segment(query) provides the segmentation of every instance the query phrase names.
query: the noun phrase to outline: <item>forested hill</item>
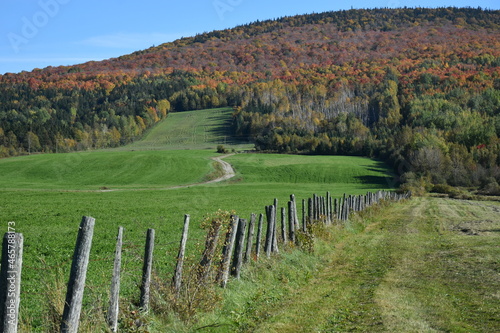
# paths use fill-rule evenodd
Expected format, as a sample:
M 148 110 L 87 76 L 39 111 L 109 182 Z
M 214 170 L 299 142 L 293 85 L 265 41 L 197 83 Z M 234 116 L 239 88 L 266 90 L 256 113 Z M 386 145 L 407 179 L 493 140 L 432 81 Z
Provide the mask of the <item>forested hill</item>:
M 352 10 L 288 17 L 244 25 L 231 29 L 200 34 L 113 59 L 67 67 L 58 67 L 0 76 L 0 157 L 32 152 L 53 152 L 121 145 L 135 139 L 172 110 L 178 111 L 225 106 L 235 106 L 235 131 L 240 135 L 253 137 L 258 149 L 282 152 L 367 155 L 380 157 L 392 162 L 407 183 L 422 184 L 481 185 L 485 191 L 498 191 L 500 151 L 500 11 L 465 8 L 413 9 L 394 9 Z

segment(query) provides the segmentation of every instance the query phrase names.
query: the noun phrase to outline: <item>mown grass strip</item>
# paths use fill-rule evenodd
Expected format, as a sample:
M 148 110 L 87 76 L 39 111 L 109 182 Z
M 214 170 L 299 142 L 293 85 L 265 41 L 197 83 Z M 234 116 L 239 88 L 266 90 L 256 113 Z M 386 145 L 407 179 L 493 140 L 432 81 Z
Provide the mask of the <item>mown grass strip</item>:
M 321 256 L 307 255 L 297 262 L 289 261 L 269 265 L 270 272 L 261 275 L 261 283 L 243 278 L 229 295 L 228 303 L 234 308 L 226 308 L 222 313 L 234 321 L 225 323 L 227 327 L 208 331 L 217 332 L 347 332 L 496 332 L 500 330 L 500 314 L 498 262 L 500 251 L 498 247 L 499 235 L 498 205 L 433 198 L 417 198 L 410 201 L 372 210 L 342 227 L 335 226 L 330 230 L 331 240 L 316 243 Z M 295 277 L 292 282 L 284 283 L 281 271 L 301 272 L 303 267 L 304 274 Z M 469 225 L 474 220 L 479 230 L 477 235 L 467 234 L 459 225 Z M 270 289 L 262 297 L 259 291 L 266 290 L 267 285 Z M 239 295 L 236 290 L 247 290 Z M 455 214 L 447 215 L 452 210 Z

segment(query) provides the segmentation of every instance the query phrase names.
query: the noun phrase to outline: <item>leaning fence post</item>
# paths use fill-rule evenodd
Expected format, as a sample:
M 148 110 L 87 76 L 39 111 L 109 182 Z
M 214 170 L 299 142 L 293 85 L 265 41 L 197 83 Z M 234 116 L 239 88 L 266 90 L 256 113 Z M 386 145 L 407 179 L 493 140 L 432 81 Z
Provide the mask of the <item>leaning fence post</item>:
M 182 274 L 185 252 L 187 242 L 189 225 L 190 219 L 190 215 L 186 214 L 184 217 L 184 225 L 180 244 L 175 271 L 172 283 L 175 293 L 177 296 L 179 295 L 182 281 Z
M 75 247 L 66 297 L 61 326 L 61 332 L 66 333 L 74 333 L 78 332 L 79 321 L 82 304 L 84 290 L 87 270 L 89 259 L 95 222 L 95 218 L 83 216 L 80 226 Z
M 107 315 L 107 321 L 110 328 L 112 332 L 116 332 L 118 325 L 119 303 L 120 280 L 121 260 L 122 245 L 123 231 L 123 227 L 120 226 L 118 232 L 115 253 L 114 265 L 112 278 L 110 292 L 110 302 Z
M 218 274 L 217 280 L 222 288 L 225 288 L 229 277 L 230 263 L 235 241 L 236 233 L 237 226 L 239 221 L 239 216 L 232 216 L 231 224 L 228 231 L 226 235 L 225 244 L 223 248 L 223 254 L 220 267 L 220 270 Z
M 205 249 L 203 253 L 202 258 L 200 262 L 197 280 L 199 284 L 205 284 L 210 273 L 212 268 L 212 264 L 215 254 L 219 238 L 220 230 L 222 226 L 222 221 L 215 219 L 217 220 L 213 220 L 206 239 L 205 245 Z
M 17 332 L 20 297 L 21 274 L 22 264 L 23 242 L 23 234 L 12 232 L 6 232 L 3 238 L 0 279 L 0 303 L 1 309 L 0 316 L 0 332 L 13 333 Z
M 152 267 L 153 256 L 155 233 L 155 229 L 148 229 L 147 232 L 145 251 L 143 270 L 141 289 L 140 305 L 141 311 L 147 312 L 149 308 L 150 294 L 150 290 Z
M 246 229 L 247 219 L 239 219 L 238 226 L 236 233 L 235 243 L 235 247 L 233 259 L 231 267 L 231 275 L 235 276 L 238 280 L 240 277 L 241 269 L 243 261 L 244 243 Z

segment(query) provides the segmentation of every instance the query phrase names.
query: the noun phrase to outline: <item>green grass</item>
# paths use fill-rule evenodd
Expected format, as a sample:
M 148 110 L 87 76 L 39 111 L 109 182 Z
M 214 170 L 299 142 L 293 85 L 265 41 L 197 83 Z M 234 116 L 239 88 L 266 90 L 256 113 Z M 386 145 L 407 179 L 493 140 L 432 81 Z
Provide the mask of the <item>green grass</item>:
M 226 302 L 218 312 L 203 318 L 202 322 L 184 331 L 190 332 L 201 326 L 206 326 L 205 332 L 448 332 L 500 332 L 500 307 L 498 265 L 500 236 L 498 215 L 500 205 L 432 198 L 417 198 L 410 201 L 372 210 L 342 226 L 332 226 L 329 236 L 316 242 L 316 254 L 306 254 L 293 251 L 284 254 L 282 261 L 276 262 L 272 259 L 249 267 L 240 281 L 231 284 L 225 294 Z M 475 234 L 463 231 L 472 227 Z
M 191 221 L 188 254 L 192 255 L 195 244 L 203 240 L 204 232 L 199 226 L 204 215 L 219 210 L 233 210 L 242 217 L 249 217 L 251 213 L 264 213 L 264 207 L 277 198 L 282 206 L 293 192 L 299 202 L 315 193 L 324 194 L 328 191 L 339 198 L 343 193 L 358 194 L 389 187 L 393 180 L 382 163 L 365 158 L 351 157 L 287 156 L 279 155 L 237 154 L 226 159 L 236 168 L 237 176 L 227 182 L 205 185 L 196 185 L 214 171 L 212 156 L 216 156 L 215 149 L 205 150 L 200 149 L 214 146 L 223 129 L 230 109 L 212 111 L 209 110 L 171 114 L 168 119 L 150 131 L 144 140 L 119 149 L 89 152 L 24 156 L 0 160 L 0 218 L 7 230 L 7 221 L 15 221 L 16 231 L 23 233 L 25 241 L 21 309 L 21 320 L 29 325 L 29 330 L 42 332 L 51 330 L 45 326 L 46 305 L 64 299 L 64 286 L 67 281 L 77 231 L 82 216 L 96 217 L 96 224 L 82 318 L 84 322 L 91 323 L 104 313 L 113 263 L 114 244 L 118 226 L 125 226 L 123 257 L 122 296 L 125 304 L 132 306 L 138 299 L 145 234 L 148 227 L 156 230 L 155 253 L 155 271 L 162 280 L 170 280 L 180 238 L 184 214 L 191 214 Z M 174 130 L 191 131 L 192 143 L 157 141 L 176 134 Z M 161 321 L 151 317 L 152 331 L 164 331 Z M 226 136 L 227 146 L 242 149 L 249 146 L 230 145 L 238 141 Z M 205 120 L 214 123 L 200 128 Z M 119 191 L 100 192 L 101 188 Z M 174 186 L 194 184 L 180 189 Z M 209 138 L 206 143 L 200 138 Z M 50 301 L 45 297 L 52 294 Z
M 387 171 L 387 166 L 381 162 L 361 157 L 284 155 L 270 154 L 246 154 L 242 155 L 236 155 L 226 160 L 231 162 L 246 182 L 272 184 L 276 183 L 297 184 L 351 184 L 355 187 L 364 185 L 381 189 L 389 188 L 393 181 Z
M 238 138 L 231 135 L 230 125 L 232 120 L 231 116 L 233 112 L 231 108 L 220 108 L 203 110 L 178 112 L 170 113 L 167 118 L 146 133 L 143 139 L 124 148 L 127 149 L 145 150 L 154 149 L 215 149 L 217 145 L 223 144 L 226 148 L 245 149 L 252 149 L 253 145 L 243 138 Z
M 167 283 L 171 279 L 185 213 L 192 215 L 187 254 L 192 257 L 197 243 L 203 243 L 205 232 L 199 227 L 204 215 L 219 210 L 233 210 L 242 217 L 265 212 L 263 208 L 277 198 L 282 207 L 294 193 L 299 204 L 314 193 L 323 194 L 329 190 L 335 198 L 345 193 L 359 194 L 393 186 L 394 182 L 383 163 L 361 157 L 236 154 L 226 159 L 236 168 L 237 176 L 227 182 L 205 185 L 197 184 L 216 171 L 210 158 L 217 155 L 212 148 L 220 134 L 230 110 L 224 109 L 209 127 L 197 125 L 215 115 L 207 110 L 196 113 L 171 114 L 167 120 L 150 131 L 144 140 L 119 149 L 91 152 L 27 156 L 0 160 L 0 218 L 7 230 L 7 221 L 15 221 L 16 231 L 23 233 L 25 239 L 21 310 L 24 331 L 51 332 L 47 324 L 48 304 L 61 306 L 64 294 L 79 223 L 83 215 L 97 218 L 86 287 L 82 319 L 86 326 L 83 331 L 104 331 L 103 324 L 113 260 L 114 244 L 118 226 L 125 226 L 122 274 L 122 315 L 130 319 L 138 299 L 145 234 L 148 227 L 156 230 L 154 264 L 156 276 Z M 214 313 L 198 314 L 196 322 L 183 323 L 170 314 L 145 316 L 151 332 L 192 332 L 202 327 L 204 332 L 489 332 L 499 331 L 498 229 L 498 205 L 441 199 L 415 199 L 409 202 L 374 210 L 344 225 L 336 225 L 316 243 L 316 253 L 308 254 L 298 250 L 282 251 L 282 256 L 245 266 L 241 281 L 232 281 L 223 293 L 224 302 Z M 175 134 L 175 128 L 184 131 L 191 129 L 190 141 L 161 141 Z M 120 191 L 101 192 L 102 187 Z M 181 189 L 175 185 L 194 184 Z
M 105 306 L 113 259 L 114 243 L 118 226 L 125 226 L 124 273 L 122 281 L 122 298 L 131 301 L 137 300 L 139 295 L 137 287 L 140 281 L 141 261 L 145 233 L 148 228 L 156 228 L 155 265 L 159 275 L 170 280 L 182 227 L 183 215 L 189 213 L 193 220 L 190 232 L 190 252 L 194 243 L 203 239 L 204 231 L 199 228 L 199 223 L 205 214 L 221 209 L 234 210 L 243 217 L 249 217 L 250 213 L 264 213 L 264 206 L 270 204 L 275 197 L 283 205 L 293 192 L 299 201 L 316 193 L 324 194 L 329 189 L 335 197 L 345 193 L 365 193 L 369 188 L 376 189 L 384 185 L 380 183 L 359 183 L 358 179 L 344 179 L 345 183 L 325 183 L 324 179 L 339 174 L 341 168 L 325 168 L 319 162 L 318 169 L 324 168 L 316 180 L 305 172 L 304 165 L 310 156 L 293 156 L 294 164 L 284 164 L 296 175 L 303 175 L 305 180 L 289 183 L 286 174 L 270 183 L 258 175 L 262 173 L 272 174 L 280 166 L 276 160 L 281 156 L 265 155 L 272 162 L 261 168 L 254 168 L 255 156 L 243 154 L 229 158 L 236 168 L 243 167 L 236 179 L 224 183 L 165 190 L 159 189 L 175 184 L 176 179 L 167 171 L 177 170 L 182 173 L 182 169 L 197 166 L 198 173 L 194 172 L 182 182 L 199 181 L 210 168 L 208 157 L 216 154 L 204 151 L 178 151 L 179 156 L 183 153 L 190 162 L 189 167 L 171 151 L 153 151 L 149 152 L 97 152 L 77 154 L 41 155 L 2 160 L 2 169 L 9 163 L 17 166 L 11 168 L 5 180 L 13 190 L 0 190 L 0 220 L 5 221 L 16 221 L 16 231 L 23 233 L 25 238 L 21 317 L 42 331 L 44 297 L 40 290 L 53 289 L 50 285 L 58 276 L 63 284 L 68 280 L 71 258 L 79 222 L 84 215 L 97 218 L 86 295 L 85 309 L 92 309 L 96 304 Z M 78 158 L 82 165 L 95 161 L 112 163 L 114 157 L 122 159 L 113 169 L 102 170 L 112 175 L 122 173 L 126 170 L 132 170 L 134 155 L 145 156 L 154 161 L 166 160 L 175 164 L 169 168 L 149 168 L 163 182 L 153 183 L 154 176 L 147 177 L 139 170 L 129 174 L 127 179 L 102 182 L 99 174 L 91 178 L 92 173 L 83 167 L 69 170 L 60 178 L 38 178 L 31 176 L 29 182 L 15 182 L 30 174 L 31 166 L 35 165 L 40 169 L 50 169 L 55 161 Z M 355 158 L 359 171 L 377 166 L 377 162 Z M 123 190 L 113 192 L 75 191 L 80 189 L 89 190 L 98 189 L 102 186 Z M 245 163 L 251 164 L 249 169 L 244 168 Z M 329 157 L 333 163 L 338 157 Z M 383 177 L 385 173 L 379 172 L 378 176 Z M 148 168 L 148 163 L 144 163 L 144 168 Z M 368 168 L 367 163 L 374 163 Z
M 34 155 L 0 160 L 0 181 L 3 189 L 47 189 L 70 190 L 98 190 L 104 187 L 114 189 L 162 188 L 177 185 L 196 183 L 202 181 L 204 176 L 211 171 L 211 163 L 209 158 L 215 154 L 207 151 L 103 151 L 60 154 Z

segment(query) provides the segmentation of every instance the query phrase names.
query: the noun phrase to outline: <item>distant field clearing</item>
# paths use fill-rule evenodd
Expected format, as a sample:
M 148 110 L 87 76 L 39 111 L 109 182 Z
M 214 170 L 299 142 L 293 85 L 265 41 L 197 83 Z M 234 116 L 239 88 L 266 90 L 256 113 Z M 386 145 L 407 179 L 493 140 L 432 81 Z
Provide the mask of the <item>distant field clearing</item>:
M 127 146 L 121 149 L 138 149 L 142 150 L 155 149 L 214 149 L 219 145 L 223 145 L 230 148 L 241 149 L 252 149 L 253 145 L 243 138 L 236 138 L 231 135 L 232 108 L 219 108 L 217 109 L 211 109 L 170 113 L 167 118 L 148 131 L 142 140 Z

